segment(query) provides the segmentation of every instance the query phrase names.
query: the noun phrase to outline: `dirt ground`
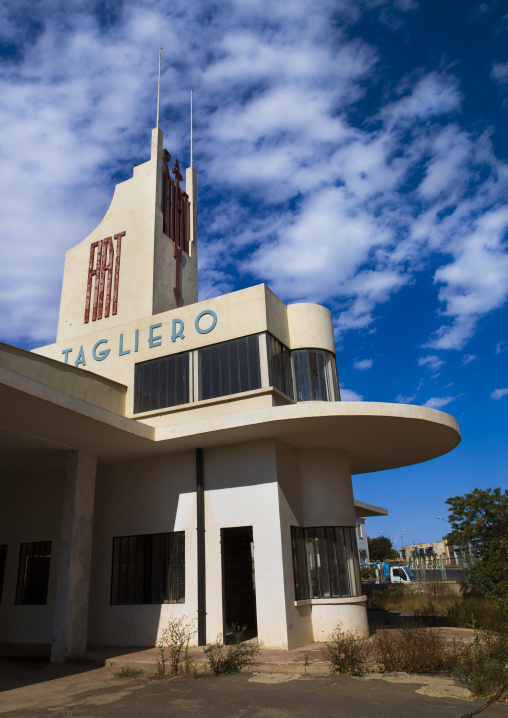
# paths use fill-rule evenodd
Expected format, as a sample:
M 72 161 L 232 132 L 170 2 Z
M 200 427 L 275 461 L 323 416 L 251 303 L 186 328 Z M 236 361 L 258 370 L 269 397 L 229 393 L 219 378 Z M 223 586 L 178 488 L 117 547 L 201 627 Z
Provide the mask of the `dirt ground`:
M 135 718 L 147 716 L 151 718 L 238 718 L 289 718 L 303 716 L 307 718 L 418 718 L 456 718 L 480 706 L 482 701 L 469 699 L 455 680 L 441 676 L 371 675 L 361 679 L 338 675 L 306 676 L 291 673 L 247 672 L 230 676 L 211 676 L 168 678 L 147 677 L 117 678 L 110 667 L 57 666 L 40 662 L 18 661 L 0 661 L 0 716 L 16 718 L 47 718 L 52 715 L 67 718 Z M 487 718 L 508 718 L 508 706 L 498 704 L 487 709 L 483 715 Z

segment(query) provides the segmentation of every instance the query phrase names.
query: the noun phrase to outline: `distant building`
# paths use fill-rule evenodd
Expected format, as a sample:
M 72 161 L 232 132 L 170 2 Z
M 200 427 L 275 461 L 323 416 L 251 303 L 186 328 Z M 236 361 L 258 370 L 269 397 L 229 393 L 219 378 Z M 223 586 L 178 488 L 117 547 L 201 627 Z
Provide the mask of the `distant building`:
M 50 644 L 55 662 L 83 651 L 88 644 L 152 646 L 169 619 L 185 616 L 196 621 L 196 642 L 202 645 L 231 632 L 232 623 L 244 625 L 268 647 L 292 648 L 327 636 L 337 624 L 367 636 L 366 598 L 362 593 L 356 542 L 357 506 L 362 517 L 385 511 L 354 502 L 351 475 L 400 467 L 432 459 L 453 449 L 461 439 L 453 417 L 430 408 L 397 404 L 340 401 L 331 311 L 309 303 L 285 305 L 263 284 L 198 302 L 195 168 L 187 168 L 185 193 L 177 161 L 171 169 L 161 130 L 153 130 L 150 160 L 134 168 L 133 177 L 118 185 L 106 216 L 87 238 L 67 251 L 56 343 L 28 352 L 5 345 L 0 346 L 0 441 L 2 464 L 0 487 L 0 641 Z M 309 261 L 320 252 L 319 236 L 308 236 Z M 227 258 L 228 245 L 215 248 Z
M 388 510 L 384 508 L 379 507 L 355 500 L 356 526 L 356 530 L 358 550 L 359 559 L 360 563 L 370 563 L 369 549 L 368 545 L 365 521 L 366 518 L 376 516 L 388 516 Z
M 422 561 L 427 565 L 433 565 L 441 559 L 449 559 L 449 548 L 445 539 L 440 541 L 419 543 L 403 547 L 402 550 L 403 561 L 410 563 L 414 563 Z

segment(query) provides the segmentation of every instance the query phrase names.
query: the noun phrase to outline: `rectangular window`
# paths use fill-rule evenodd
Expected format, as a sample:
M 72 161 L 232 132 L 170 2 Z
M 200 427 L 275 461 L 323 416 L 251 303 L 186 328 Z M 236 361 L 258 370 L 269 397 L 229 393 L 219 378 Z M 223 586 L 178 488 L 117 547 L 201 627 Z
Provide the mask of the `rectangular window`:
M 0 545 L 0 601 L 1 603 L 2 596 L 3 586 L 5 571 L 7 551 L 7 544 L 3 545 Z
M 51 553 L 51 541 L 42 541 L 21 544 L 16 596 L 15 604 L 20 605 L 43 605 L 47 603 L 47 598 Z
M 183 603 L 185 599 L 185 531 L 178 532 L 120 537 L 113 538 L 113 556 L 111 598 L 111 605 L 142 604 Z
M 293 380 L 291 364 L 291 354 L 290 350 L 270 334 L 267 334 L 269 358 L 269 367 L 270 381 L 271 385 L 292 399 L 294 398 Z
M 198 349 L 199 377 L 199 399 L 204 400 L 248 391 L 261 388 L 261 377 L 259 351 L 259 335 L 253 335 Z
M 361 595 L 361 585 L 355 531 L 352 527 L 325 527 L 307 528 L 291 527 L 295 589 L 296 600 L 319 598 L 333 598 L 355 596 Z
M 136 364 L 135 373 L 134 413 L 146 412 L 189 403 L 190 399 L 189 387 L 190 383 L 190 356 L 188 351 L 180 354 L 171 355 Z

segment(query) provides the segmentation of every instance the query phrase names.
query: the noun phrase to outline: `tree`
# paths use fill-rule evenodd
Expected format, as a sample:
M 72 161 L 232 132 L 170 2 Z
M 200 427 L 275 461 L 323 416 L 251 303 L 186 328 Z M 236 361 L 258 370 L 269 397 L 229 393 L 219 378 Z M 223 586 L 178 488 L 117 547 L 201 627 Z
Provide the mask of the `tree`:
M 508 607 L 508 490 L 501 492 L 501 488 L 475 489 L 470 493 L 449 498 L 445 503 L 449 505 L 449 521 L 453 530 L 446 537 L 449 544 L 456 545 L 462 548 L 466 556 L 470 556 L 469 582 L 475 590 L 502 605 Z
M 373 538 L 367 537 L 370 558 L 371 562 L 374 562 L 399 558 L 399 553 L 393 548 L 392 541 L 387 537 L 382 536 Z

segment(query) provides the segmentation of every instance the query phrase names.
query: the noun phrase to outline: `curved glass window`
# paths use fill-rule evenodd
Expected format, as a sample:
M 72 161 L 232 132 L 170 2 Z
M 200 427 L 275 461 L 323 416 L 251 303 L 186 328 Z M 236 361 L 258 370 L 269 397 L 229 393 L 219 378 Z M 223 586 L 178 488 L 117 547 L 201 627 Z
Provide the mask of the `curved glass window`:
M 301 349 L 292 351 L 295 372 L 297 401 L 339 401 L 340 397 L 336 369 L 335 358 L 333 354 L 324 350 L 310 349 Z
M 361 595 L 361 585 L 355 527 L 323 527 L 307 528 L 291 527 L 295 590 L 296 600 L 319 598 L 332 598 L 356 596 Z

